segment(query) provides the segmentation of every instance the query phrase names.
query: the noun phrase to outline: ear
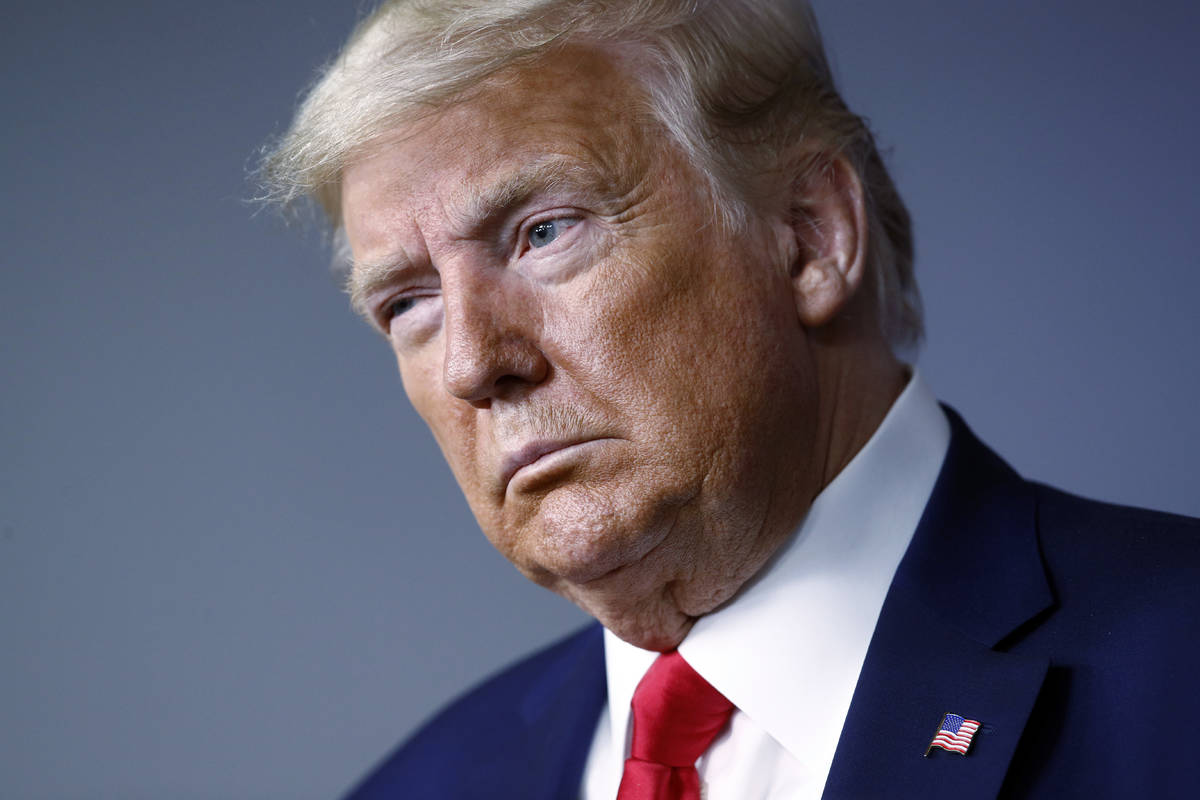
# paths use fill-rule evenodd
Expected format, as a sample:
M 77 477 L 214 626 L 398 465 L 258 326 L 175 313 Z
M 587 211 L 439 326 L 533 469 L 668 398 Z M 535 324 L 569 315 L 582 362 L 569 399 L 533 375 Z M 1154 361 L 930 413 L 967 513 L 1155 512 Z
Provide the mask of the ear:
M 863 187 L 856 173 L 844 158 L 818 156 L 809 162 L 792 188 L 790 199 L 790 234 L 795 237 L 796 250 L 790 276 L 798 315 L 804 327 L 817 328 L 831 322 L 857 293 L 864 281 L 866 267 L 867 227 Z

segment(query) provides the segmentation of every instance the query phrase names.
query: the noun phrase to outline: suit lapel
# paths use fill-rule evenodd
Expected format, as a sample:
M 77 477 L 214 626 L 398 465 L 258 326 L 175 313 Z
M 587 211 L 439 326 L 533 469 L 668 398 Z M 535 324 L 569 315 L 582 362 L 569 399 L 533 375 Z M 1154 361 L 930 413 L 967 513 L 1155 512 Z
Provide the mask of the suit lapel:
M 1002 653 L 1003 640 L 1053 604 L 1037 545 L 1033 490 L 975 438 L 953 411 L 947 409 L 953 430 L 950 449 L 927 508 L 887 595 L 854 695 L 825 788 L 824 798 L 928 797 L 944 791 L 960 798 L 995 798 L 1046 673 L 1048 661 Z M 928 758 L 922 756 L 944 713 L 954 713 L 983 723 L 967 756 L 935 749 Z
M 519 714 L 524 725 L 514 729 L 506 750 L 522 756 L 497 767 L 509 775 L 492 788 L 489 797 L 525 800 L 555 800 L 578 797 L 583 770 L 599 717 L 605 702 L 607 691 L 604 669 L 602 628 L 597 624 L 590 628 L 564 668 L 548 675 L 523 698 Z

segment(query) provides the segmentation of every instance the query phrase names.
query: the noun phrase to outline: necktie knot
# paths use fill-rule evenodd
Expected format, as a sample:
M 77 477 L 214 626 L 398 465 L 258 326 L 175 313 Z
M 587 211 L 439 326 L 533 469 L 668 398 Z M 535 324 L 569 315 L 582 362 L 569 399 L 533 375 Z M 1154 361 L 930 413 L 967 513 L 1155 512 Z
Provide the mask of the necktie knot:
M 733 705 L 693 669 L 676 650 L 659 656 L 638 685 L 632 698 L 633 732 L 631 751 L 618 796 L 619 800 L 658 800 L 662 798 L 699 798 L 699 783 L 694 764 L 726 725 L 733 710 Z

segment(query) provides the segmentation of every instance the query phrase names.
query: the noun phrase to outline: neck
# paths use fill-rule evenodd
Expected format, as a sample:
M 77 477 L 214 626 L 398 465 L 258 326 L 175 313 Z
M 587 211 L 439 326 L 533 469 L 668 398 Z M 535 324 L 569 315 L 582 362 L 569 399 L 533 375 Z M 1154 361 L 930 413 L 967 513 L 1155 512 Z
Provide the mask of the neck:
M 810 341 L 811 397 L 817 412 L 807 455 L 795 454 L 781 462 L 795 465 L 795 470 L 782 469 L 774 473 L 781 479 L 759 507 L 716 508 L 699 505 L 681 512 L 663 543 L 634 564 L 583 586 L 562 585 L 556 589 L 595 616 L 617 636 L 643 649 L 665 651 L 678 647 L 696 620 L 732 599 L 746 582 L 753 578 L 798 528 L 816 495 L 838 475 L 874 434 L 908 380 L 907 370 L 880 341 L 859 341 L 832 335 Z
M 843 341 L 833 346 L 819 342 L 814 344 L 814 359 L 818 368 L 818 402 L 822 410 L 818 452 L 823 453 L 823 462 L 818 466 L 820 478 L 813 491 L 813 497 L 832 481 L 865 445 L 874 434 L 911 377 L 911 369 L 897 360 L 883 341 L 874 338 L 847 344 Z

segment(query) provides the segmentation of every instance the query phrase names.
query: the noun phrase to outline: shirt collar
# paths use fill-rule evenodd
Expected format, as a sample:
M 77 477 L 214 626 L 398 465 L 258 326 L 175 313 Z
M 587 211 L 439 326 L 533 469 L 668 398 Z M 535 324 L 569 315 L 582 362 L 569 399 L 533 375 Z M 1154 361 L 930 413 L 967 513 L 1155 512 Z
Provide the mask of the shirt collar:
M 949 445 L 950 431 L 946 417 L 923 380 L 915 373 L 870 440 L 814 501 L 800 527 L 761 573 L 729 603 L 698 620 L 679 649 L 687 661 L 739 709 L 807 767 L 827 774 L 884 597 L 927 503 Z M 628 753 L 630 702 L 637 684 L 658 654 L 632 646 L 605 630 L 605 646 L 611 732 L 616 753 Z

